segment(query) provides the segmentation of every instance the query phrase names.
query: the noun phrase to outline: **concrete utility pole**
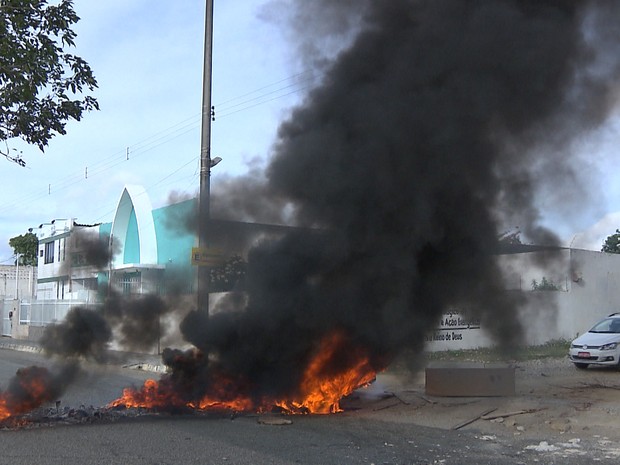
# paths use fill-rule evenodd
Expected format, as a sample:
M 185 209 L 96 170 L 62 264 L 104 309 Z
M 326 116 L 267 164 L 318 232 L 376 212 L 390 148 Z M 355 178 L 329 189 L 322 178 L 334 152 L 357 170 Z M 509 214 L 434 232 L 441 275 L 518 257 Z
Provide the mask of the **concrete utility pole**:
M 18 252 L 16 255 L 16 280 L 15 299 L 19 301 L 19 263 L 20 255 Z
M 198 245 L 201 251 L 208 246 L 208 235 L 210 212 L 210 173 L 212 165 L 210 150 L 212 107 L 211 103 L 212 69 L 213 18 L 213 0 L 206 0 L 205 29 L 203 75 L 202 115 L 201 148 L 200 179 L 198 239 Z M 208 316 L 209 308 L 210 268 L 206 266 L 198 266 L 197 299 L 198 311 Z

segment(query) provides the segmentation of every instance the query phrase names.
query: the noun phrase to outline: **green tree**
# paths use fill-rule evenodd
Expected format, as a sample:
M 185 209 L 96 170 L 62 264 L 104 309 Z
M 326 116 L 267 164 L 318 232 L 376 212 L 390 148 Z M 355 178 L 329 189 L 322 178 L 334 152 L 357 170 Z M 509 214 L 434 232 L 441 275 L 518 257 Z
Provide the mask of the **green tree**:
M 232 255 L 223 265 L 210 269 L 210 292 L 228 292 L 243 287 L 247 268 L 247 264 L 240 255 Z
M 20 138 L 44 151 L 53 135 L 66 133 L 65 126 L 69 119 L 80 120 L 83 112 L 99 108 L 97 101 L 91 96 L 82 94 L 85 89 L 92 91 L 97 87 L 97 82 L 88 64 L 80 57 L 66 52 L 66 49 L 75 45 L 76 34 L 71 28 L 79 19 L 74 10 L 72 0 L 61 0 L 52 5 L 48 5 L 48 0 L 0 0 L 0 142 L 4 142 L 5 150 L 0 147 L 0 154 L 22 166 L 26 164 L 19 152 L 9 148 L 9 139 Z
M 9 240 L 9 246 L 13 248 L 15 254 L 20 256 L 20 264 L 25 265 L 37 265 L 38 240 L 35 234 L 30 232 L 25 234 L 14 237 Z
M 611 235 L 607 237 L 603 244 L 601 251 L 604 252 L 618 254 L 620 253 L 620 230 L 616 228 L 616 233 Z
M 498 240 L 500 243 L 513 245 L 516 244 L 522 244 L 520 236 L 521 232 L 517 226 L 515 229 L 506 231 L 498 235 Z
M 539 291 L 557 291 L 562 290 L 560 286 L 554 283 L 554 281 L 545 277 L 543 277 L 540 282 L 534 279 L 532 281 L 532 290 Z

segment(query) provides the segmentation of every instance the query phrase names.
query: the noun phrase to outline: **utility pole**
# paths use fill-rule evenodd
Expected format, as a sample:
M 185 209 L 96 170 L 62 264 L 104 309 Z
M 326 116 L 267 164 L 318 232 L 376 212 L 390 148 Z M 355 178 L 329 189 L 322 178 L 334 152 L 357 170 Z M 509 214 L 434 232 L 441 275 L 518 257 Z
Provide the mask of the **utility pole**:
M 212 107 L 211 102 L 212 72 L 213 17 L 213 0 L 206 0 L 205 27 L 203 75 L 201 147 L 199 209 L 198 242 L 199 250 L 204 250 L 208 245 L 208 234 L 210 214 L 210 173 L 212 165 L 210 150 Z M 209 307 L 210 267 L 204 266 L 198 266 L 197 299 L 197 307 L 199 312 L 208 317 Z
M 16 292 L 15 299 L 18 300 L 19 300 L 19 263 L 20 255 L 18 252 L 16 255 L 16 287 L 15 294 Z

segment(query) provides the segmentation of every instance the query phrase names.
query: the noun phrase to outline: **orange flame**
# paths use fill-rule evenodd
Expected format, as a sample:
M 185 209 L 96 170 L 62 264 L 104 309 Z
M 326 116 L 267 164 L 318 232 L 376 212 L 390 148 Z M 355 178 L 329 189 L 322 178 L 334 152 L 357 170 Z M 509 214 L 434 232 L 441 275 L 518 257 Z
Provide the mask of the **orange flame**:
M 0 421 L 2 421 L 12 416 L 12 414 L 11 410 L 7 407 L 7 402 L 3 395 L 1 398 L 0 396 Z
M 51 387 L 52 381 L 48 370 L 41 367 L 32 366 L 27 368 L 22 368 L 18 370 L 16 375 L 11 382 L 11 387 L 6 391 L 0 393 L 0 422 L 16 415 L 25 413 L 34 409 L 46 402 L 51 401 L 55 391 Z
M 211 386 L 210 392 L 198 401 L 186 401 L 174 391 L 172 384 L 166 378 L 159 382 L 151 379 L 147 380 L 140 389 L 130 388 L 124 389 L 123 396 L 107 405 L 113 407 L 164 409 L 173 407 L 203 410 L 228 409 L 239 412 L 258 411 L 268 411 L 277 407 L 290 414 L 308 413 L 319 414 L 342 412 L 339 401 L 359 387 L 369 384 L 375 377 L 376 373 L 365 350 L 351 344 L 342 332 L 333 332 L 322 340 L 316 352 L 311 358 L 301 378 L 296 394 L 286 399 L 263 399 L 257 402 L 240 390 L 235 393 L 235 381 L 233 377 L 221 376 Z
M 334 332 L 323 340 L 316 355 L 311 360 L 306 369 L 300 385 L 300 394 L 298 399 L 277 401 L 276 405 L 291 413 L 301 413 L 305 412 L 319 414 L 335 413 L 342 411 L 339 405 L 339 400 L 350 394 L 356 389 L 369 383 L 375 378 L 376 372 L 371 366 L 368 356 L 358 349 L 352 358 L 352 362 L 343 369 L 335 373 L 328 369 L 340 352 L 354 350 L 346 342 L 344 335 L 339 332 Z

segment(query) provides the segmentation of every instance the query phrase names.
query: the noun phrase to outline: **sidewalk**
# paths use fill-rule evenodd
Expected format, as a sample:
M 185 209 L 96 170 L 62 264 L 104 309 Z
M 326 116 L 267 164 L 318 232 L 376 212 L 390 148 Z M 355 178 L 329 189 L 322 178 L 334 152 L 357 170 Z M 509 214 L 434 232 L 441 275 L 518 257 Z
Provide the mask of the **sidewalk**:
M 154 354 L 148 354 L 129 352 L 123 352 L 110 350 L 110 360 L 115 360 L 119 361 L 121 367 L 159 373 L 166 373 L 166 366 L 162 364 L 160 355 Z M 39 343 L 35 341 L 27 340 L 13 339 L 9 337 L 0 337 L 0 349 L 11 350 L 34 353 L 43 353 L 43 349 Z

